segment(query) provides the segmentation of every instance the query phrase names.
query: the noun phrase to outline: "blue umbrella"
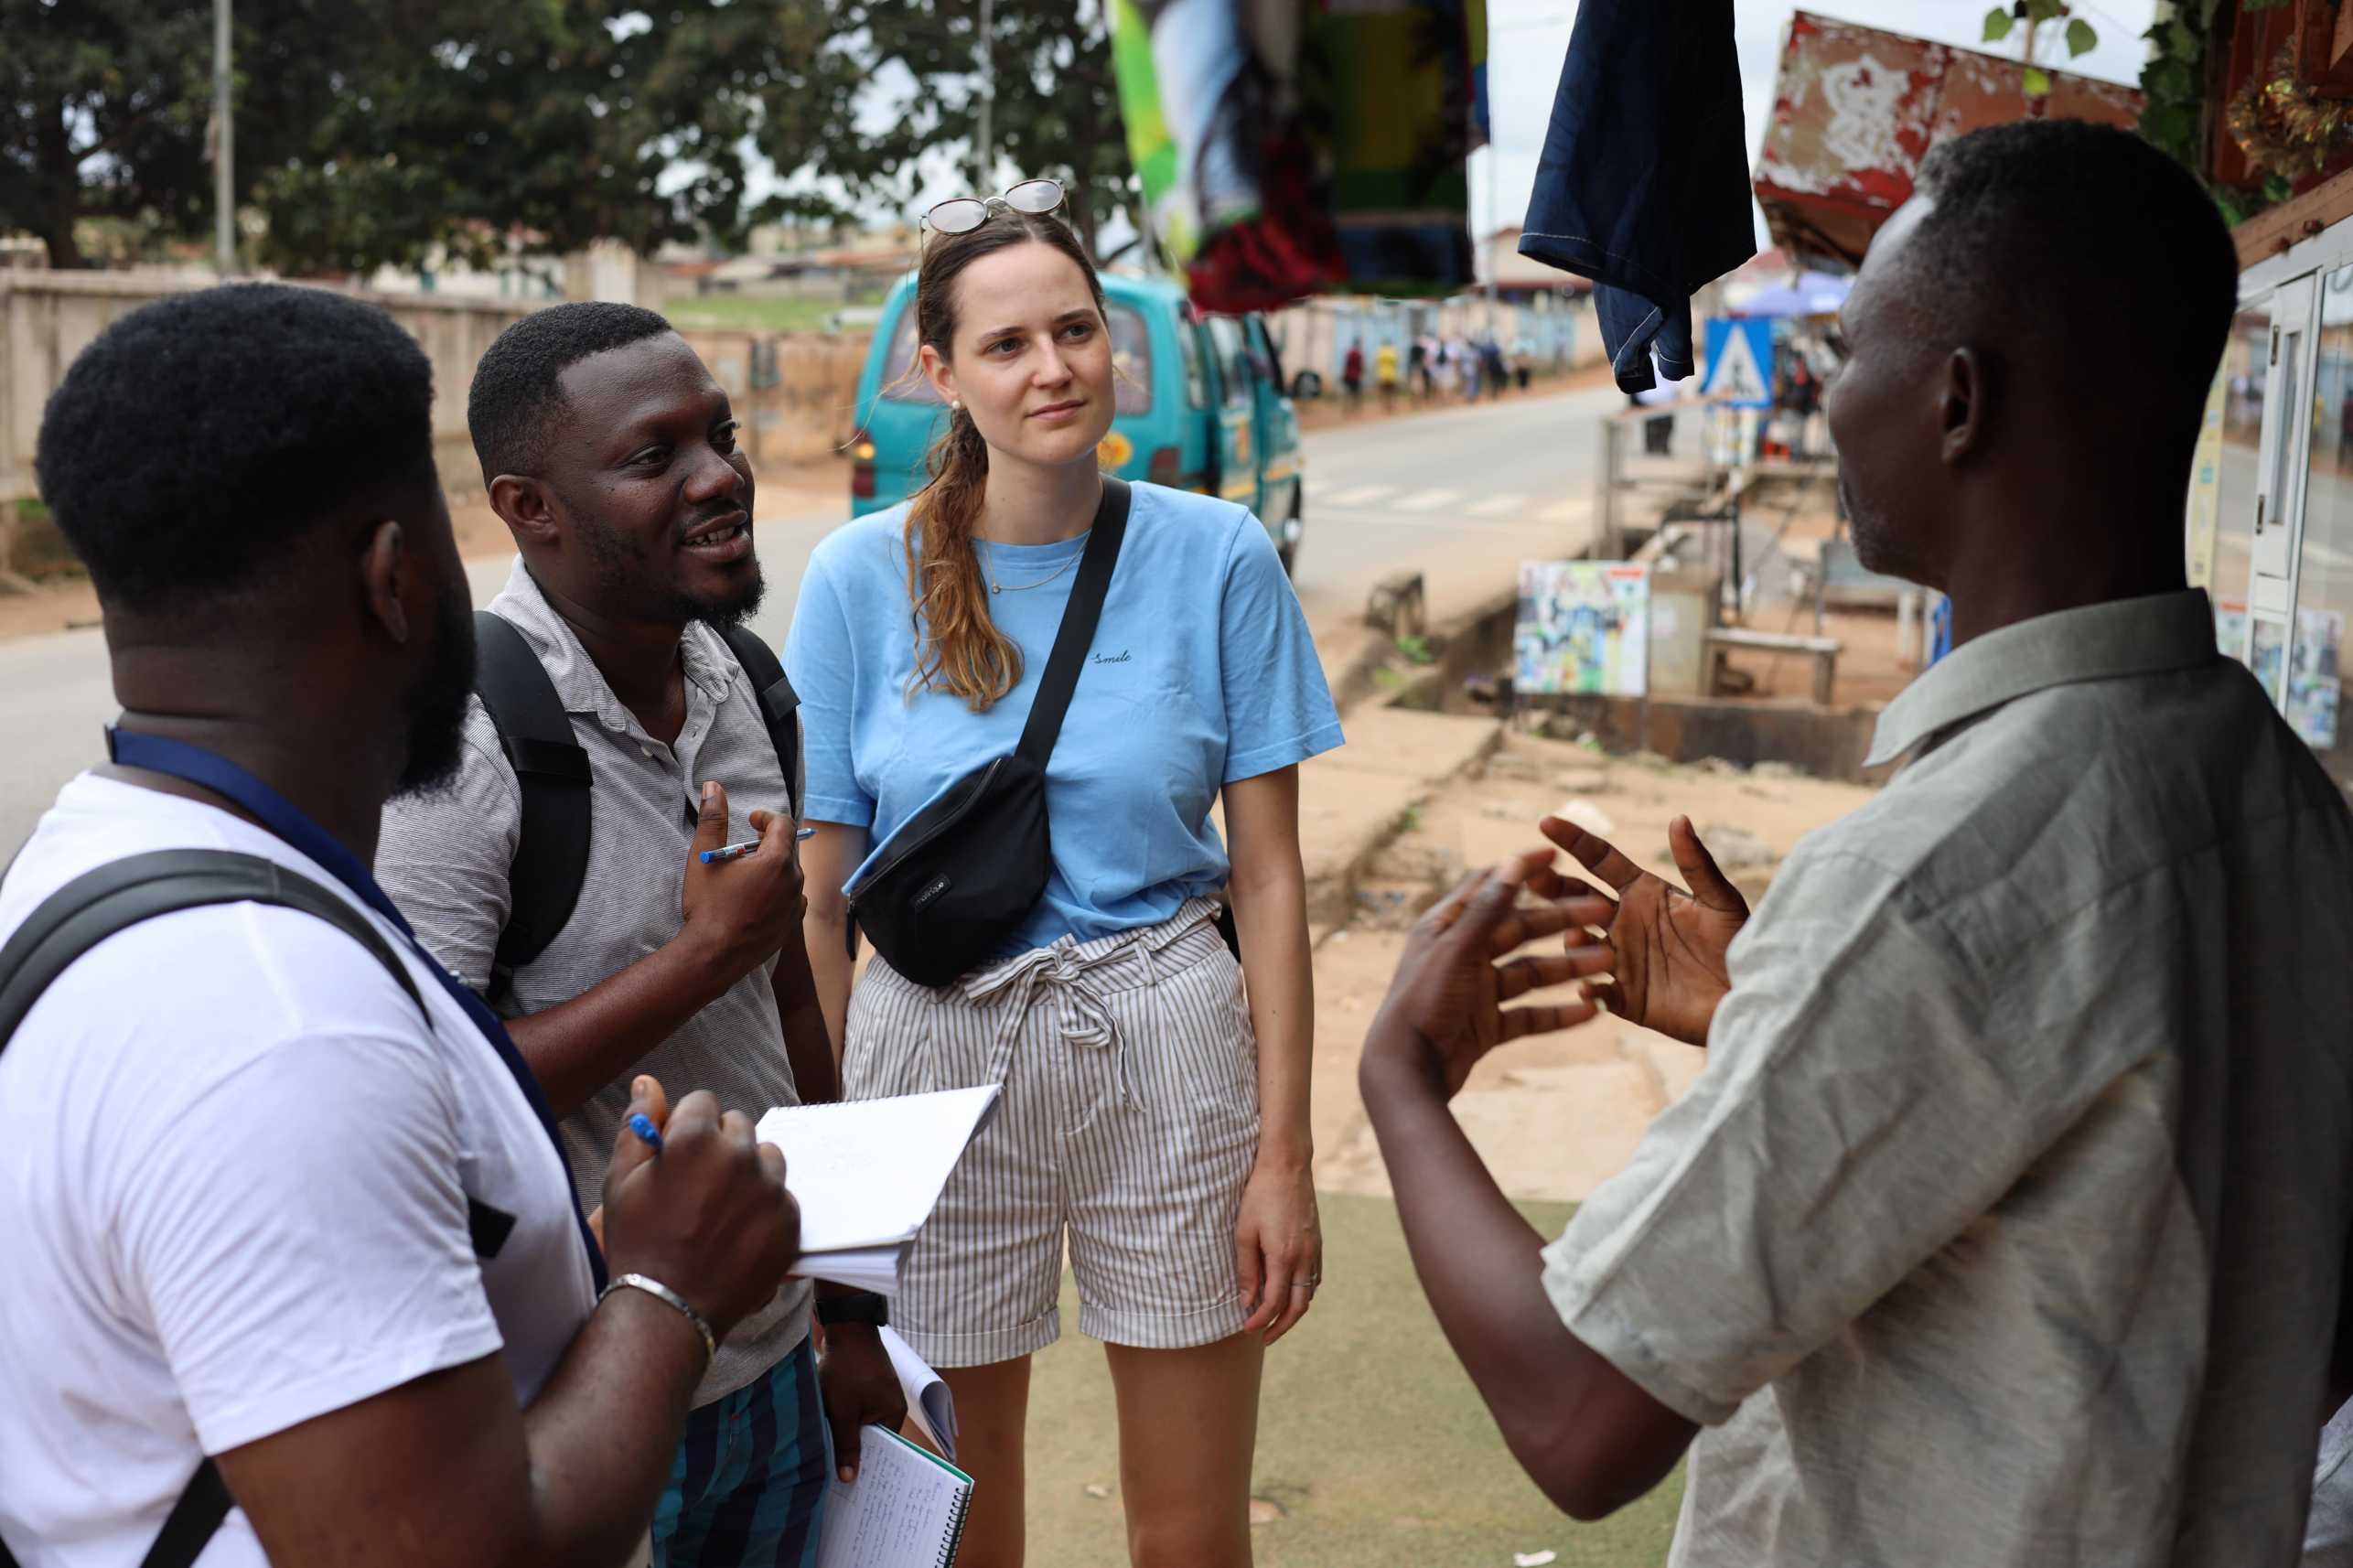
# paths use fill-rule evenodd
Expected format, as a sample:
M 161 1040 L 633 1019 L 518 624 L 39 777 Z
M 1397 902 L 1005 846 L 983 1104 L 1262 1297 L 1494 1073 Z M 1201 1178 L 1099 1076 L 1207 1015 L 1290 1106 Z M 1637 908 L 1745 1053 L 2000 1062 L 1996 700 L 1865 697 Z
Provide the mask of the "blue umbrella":
M 1731 313 L 1735 316 L 1748 317 L 1789 317 L 1835 315 L 1843 305 L 1853 280 L 1851 276 L 1808 273 L 1801 275 L 1795 285 L 1764 290 Z

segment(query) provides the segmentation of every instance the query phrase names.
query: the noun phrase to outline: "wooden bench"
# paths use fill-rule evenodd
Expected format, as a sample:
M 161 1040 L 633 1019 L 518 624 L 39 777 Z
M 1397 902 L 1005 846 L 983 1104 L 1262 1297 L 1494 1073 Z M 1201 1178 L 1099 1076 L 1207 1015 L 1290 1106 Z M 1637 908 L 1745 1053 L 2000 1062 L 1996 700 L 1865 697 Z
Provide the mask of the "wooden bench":
M 1709 657 L 1709 688 L 1712 692 L 1719 682 L 1725 658 L 1732 652 L 1745 650 L 1775 653 L 1802 653 L 1814 660 L 1813 699 L 1818 705 L 1831 705 L 1835 663 L 1843 644 L 1833 638 L 1764 632 L 1736 628 L 1711 628 L 1703 635 Z

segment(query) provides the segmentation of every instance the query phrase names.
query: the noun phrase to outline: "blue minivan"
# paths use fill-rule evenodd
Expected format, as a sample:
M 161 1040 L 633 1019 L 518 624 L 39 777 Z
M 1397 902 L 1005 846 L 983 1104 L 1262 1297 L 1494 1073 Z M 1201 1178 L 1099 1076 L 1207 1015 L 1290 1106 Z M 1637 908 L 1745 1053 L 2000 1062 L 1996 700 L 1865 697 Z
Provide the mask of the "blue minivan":
M 1295 556 L 1304 528 L 1304 456 L 1296 411 L 1287 394 L 1278 356 L 1259 317 L 1201 317 L 1176 285 L 1164 279 L 1108 273 L 1102 278 L 1118 378 L 1114 424 L 1101 450 L 1104 469 L 1119 476 L 1219 496 L 1250 507 L 1268 530 L 1288 571 Z M 911 274 L 894 288 L 882 309 L 858 392 L 859 430 L 853 439 L 852 513 L 861 515 L 897 505 L 926 482 L 925 454 L 944 427 L 942 405 L 916 370 L 915 279 Z

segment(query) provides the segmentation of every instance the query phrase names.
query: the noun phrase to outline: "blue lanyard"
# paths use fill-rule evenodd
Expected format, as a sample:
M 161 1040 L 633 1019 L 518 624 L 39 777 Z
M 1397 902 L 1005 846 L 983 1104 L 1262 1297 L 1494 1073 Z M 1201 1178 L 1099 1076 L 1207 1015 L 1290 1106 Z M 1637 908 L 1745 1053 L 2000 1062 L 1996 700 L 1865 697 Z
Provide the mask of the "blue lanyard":
M 281 840 L 316 862 L 399 930 L 499 1055 L 553 1144 L 597 1289 L 606 1285 L 605 1261 L 586 1225 L 553 1114 L 534 1077 L 499 1017 L 432 956 L 366 866 L 306 814 L 251 773 L 214 753 L 188 744 L 111 726 L 107 731 L 110 755 L 116 764 L 177 778 L 205 788 L 242 807 Z

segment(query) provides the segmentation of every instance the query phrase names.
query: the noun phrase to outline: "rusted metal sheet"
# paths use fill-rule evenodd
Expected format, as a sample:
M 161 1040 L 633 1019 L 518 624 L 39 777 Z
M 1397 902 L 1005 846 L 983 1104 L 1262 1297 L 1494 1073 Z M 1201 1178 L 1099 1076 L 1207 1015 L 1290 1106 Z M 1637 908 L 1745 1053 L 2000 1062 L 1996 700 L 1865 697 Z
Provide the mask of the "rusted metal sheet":
M 2143 104 L 2138 90 L 2052 70 L 2053 91 L 2038 101 L 2025 94 L 2022 62 L 1801 12 L 1795 14 L 1782 55 L 1773 106 L 1754 183 L 1775 242 L 1802 260 L 1858 263 L 1873 233 L 1912 193 L 1918 165 L 1935 144 L 1982 126 L 2036 117 L 2068 118 L 2133 126 Z

